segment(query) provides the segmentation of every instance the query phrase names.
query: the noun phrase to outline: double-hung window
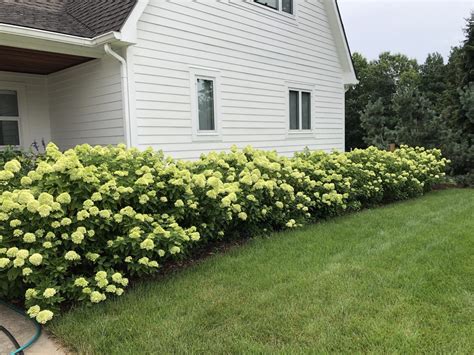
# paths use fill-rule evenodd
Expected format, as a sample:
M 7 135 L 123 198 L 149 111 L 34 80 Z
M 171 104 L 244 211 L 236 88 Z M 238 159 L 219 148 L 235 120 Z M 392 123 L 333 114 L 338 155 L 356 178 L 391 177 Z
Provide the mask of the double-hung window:
M 293 14 L 294 13 L 293 4 L 294 0 L 254 0 L 254 2 L 262 5 L 275 10 L 284 12 L 289 14 Z
M 311 130 L 311 104 L 311 92 L 307 91 L 289 89 L 289 127 L 291 131 L 306 131 Z
M 13 90 L 6 90 L 0 89 L 0 146 L 20 146 L 20 140 L 19 123 L 20 119 L 18 97 L 17 91 Z

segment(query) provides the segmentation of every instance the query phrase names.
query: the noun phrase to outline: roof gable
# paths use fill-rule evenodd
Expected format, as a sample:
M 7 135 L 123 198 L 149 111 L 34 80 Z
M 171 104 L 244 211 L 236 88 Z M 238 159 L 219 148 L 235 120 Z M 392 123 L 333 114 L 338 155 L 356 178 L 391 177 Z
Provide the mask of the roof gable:
M 329 23 L 335 39 L 336 46 L 344 73 L 344 84 L 350 85 L 354 85 L 358 83 L 356 74 L 352 59 L 352 57 L 348 42 L 339 8 L 336 0 L 323 0 L 326 6 L 327 14 L 329 19 Z
M 92 38 L 113 31 L 119 31 L 134 7 L 137 0 L 0 0 L 0 23 L 32 28 L 82 37 L 87 38 Z

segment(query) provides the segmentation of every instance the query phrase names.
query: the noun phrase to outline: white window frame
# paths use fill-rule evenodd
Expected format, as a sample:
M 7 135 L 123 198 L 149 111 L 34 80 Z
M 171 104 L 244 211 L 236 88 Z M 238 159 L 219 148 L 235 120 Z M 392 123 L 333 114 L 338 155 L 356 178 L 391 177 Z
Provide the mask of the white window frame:
M 315 85 L 307 84 L 303 83 L 289 82 L 285 84 L 286 112 L 285 119 L 287 130 L 287 136 L 313 136 L 315 131 L 314 129 L 315 125 Z M 290 129 L 290 91 L 299 91 L 299 129 Z M 305 92 L 310 94 L 311 103 L 310 114 L 310 129 L 302 129 L 302 94 L 300 94 Z
M 271 7 L 257 2 L 253 0 L 246 0 L 249 1 L 255 5 L 268 10 L 291 18 L 295 18 L 296 16 L 296 9 L 297 1 L 299 0 L 293 0 L 292 9 L 292 13 L 288 13 L 282 10 L 282 1 L 284 0 L 278 0 L 278 9 L 275 9 Z
M 24 145 L 23 138 L 23 132 L 25 131 L 25 127 L 22 127 L 26 124 L 27 120 L 25 107 L 26 103 L 25 96 L 26 90 L 25 86 L 17 83 L 4 82 L 0 81 L 0 90 L 5 90 L 14 91 L 17 93 L 18 111 L 18 117 L 11 116 L 0 116 L 0 121 L 13 121 L 18 122 L 19 145 L 11 146 L 4 145 L 0 145 L 0 151 L 8 147 L 12 147 L 16 149 L 20 149 Z
M 220 89 L 221 81 L 221 75 L 220 71 L 215 69 L 202 67 L 190 67 L 190 82 L 191 102 L 192 120 L 193 140 L 198 141 L 221 141 L 221 93 Z M 199 130 L 199 109 L 197 87 L 197 80 L 199 79 L 209 80 L 213 81 L 214 107 L 214 130 Z

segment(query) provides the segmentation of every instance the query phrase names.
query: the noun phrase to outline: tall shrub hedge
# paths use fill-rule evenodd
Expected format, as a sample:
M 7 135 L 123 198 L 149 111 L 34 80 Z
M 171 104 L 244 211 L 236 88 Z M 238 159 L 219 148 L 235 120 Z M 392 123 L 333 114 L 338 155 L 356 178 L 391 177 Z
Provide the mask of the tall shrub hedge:
M 94 147 L 82 145 L 63 153 L 53 144 L 49 144 L 44 155 L 35 162 L 33 168 L 25 170 L 17 159 L 8 161 L 0 172 L 0 298 L 24 299 L 29 315 L 41 323 L 49 321 L 64 301 L 99 303 L 111 296 L 120 296 L 128 284 L 128 277 L 155 273 L 164 262 L 184 257 L 199 243 L 226 238 L 232 235 L 254 235 L 287 228 L 294 228 L 310 222 L 380 202 L 404 199 L 420 195 L 443 177 L 446 163 L 439 150 L 403 147 L 393 153 L 371 148 L 345 153 L 302 152 L 289 159 L 272 152 L 255 150 L 249 147 L 242 150 L 234 149 L 226 153 L 210 153 L 193 162 L 173 160 L 151 150 L 141 151 L 123 147 Z

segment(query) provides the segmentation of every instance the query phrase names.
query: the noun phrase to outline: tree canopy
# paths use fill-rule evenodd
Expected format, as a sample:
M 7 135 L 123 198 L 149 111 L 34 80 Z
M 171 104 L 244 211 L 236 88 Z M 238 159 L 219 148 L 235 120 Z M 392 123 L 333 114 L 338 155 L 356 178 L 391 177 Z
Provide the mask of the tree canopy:
M 353 53 L 353 59 L 360 84 L 349 89 L 346 95 L 346 149 L 362 148 L 372 145 L 385 149 L 390 144 L 406 144 L 414 146 L 439 147 L 452 162 L 450 166 L 452 174 L 474 180 L 474 11 L 467 20 L 465 31 L 466 38 L 461 45 L 453 47 L 447 61 L 438 53 L 430 53 L 423 64 L 419 64 L 405 55 L 382 52 L 376 60 L 369 61 L 361 53 Z

